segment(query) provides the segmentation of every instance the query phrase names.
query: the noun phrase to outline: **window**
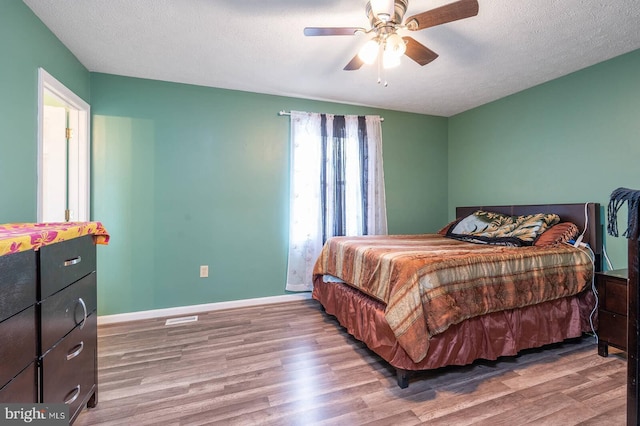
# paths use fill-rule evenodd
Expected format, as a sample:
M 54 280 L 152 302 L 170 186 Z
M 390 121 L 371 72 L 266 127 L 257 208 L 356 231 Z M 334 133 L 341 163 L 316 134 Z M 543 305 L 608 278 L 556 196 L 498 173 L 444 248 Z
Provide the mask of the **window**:
M 292 291 L 308 291 L 312 289 L 312 273 L 313 267 L 325 241 L 332 236 L 347 235 L 386 234 L 387 230 L 382 159 L 381 120 L 379 116 L 342 116 L 326 114 L 291 112 L 291 156 L 290 221 L 288 268 L 286 289 Z

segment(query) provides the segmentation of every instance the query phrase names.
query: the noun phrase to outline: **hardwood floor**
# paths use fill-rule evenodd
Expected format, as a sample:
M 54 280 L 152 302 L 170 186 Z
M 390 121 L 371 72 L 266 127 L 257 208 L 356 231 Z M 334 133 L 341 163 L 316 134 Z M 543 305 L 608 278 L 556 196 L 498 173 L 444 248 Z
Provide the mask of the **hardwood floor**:
M 498 425 L 624 425 L 626 412 L 626 361 L 623 354 L 612 349 L 608 358 L 599 357 L 593 338 L 587 337 L 491 362 L 484 361 L 463 367 L 450 367 L 413 376 L 407 389 L 397 387 L 393 370 L 362 344 L 351 337 L 313 300 L 201 313 L 198 322 L 165 327 L 165 319 L 147 320 L 99 327 L 99 402 L 96 408 L 83 411 L 74 425 L 198 425 L 202 424 L 283 425 L 329 424 L 334 425 L 462 425 L 475 424 Z

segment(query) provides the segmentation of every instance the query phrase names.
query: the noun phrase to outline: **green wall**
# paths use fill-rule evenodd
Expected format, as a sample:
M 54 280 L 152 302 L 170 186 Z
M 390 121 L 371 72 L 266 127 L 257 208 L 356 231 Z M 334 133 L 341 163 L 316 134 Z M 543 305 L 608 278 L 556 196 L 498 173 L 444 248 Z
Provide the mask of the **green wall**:
M 458 115 L 449 119 L 449 199 L 449 217 L 453 218 L 455 206 L 480 204 L 545 203 L 579 202 L 593 201 L 602 204 L 603 221 L 610 193 L 618 187 L 640 188 L 640 51 L 636 51 Z M 607 237 L 604 242 L 615 269 L 626 267 L 626 239 Z M 618 224 L 625 230 L 627 221 L 625 209 Z
M 13 222 L 32 222 L 36 221 L 37 189 L 37 131 L 38 67 L 42 67 L 82 98 L 89 102 L 90 86 L 90 74 L 70 52 L 31 11 L 21 0 L 0 0 L 0 94 L 0 127 L 2 134 L 0 141 L 0 196 L 2 200 L 0 211 L 0 223 Z
M 640 107 L 640 50 L 447 119 L 416 114 L 107 75 L 89 73 L 20 0 L 0 1 L 0 117 L 4 137 L 0 141 L 0 222 L 36 220 L 37 154 L 37 68 L 41 66 L 92 105 L 93 162 L 92 167 L 92 219 L 102 221 L 113 236 L 109 246 L 98 248 L 100 315 L 284 294 L 286 267 L 289 118 L 276 116 L 279 110 L 299 110 L 348 114 L 379 114 L 385 117 L 383 132 L 389 232 L 394 233 L 434 232 L 452 217 L 455 205 L 598 201 L 605 207 L 612 189 L 622 186 L 640 188 L 638 169 L 640 122 L 637 117 Z M 608 237 L 605 244 L 616 268 L 626 266 L 626 240 Z M 198 278 L 198 266 L 210 265 L 210 278 Z M 627 225 L 624 210 L 620 226 Z
M 383 110 L 93 73 L 91 83 L 93 146 L 93 217 L 103 222 L 112 236 L 110 245 L 99 252 L 99 314 L 108 314 L 284 294 L 288 238 L 289 118 L 276 115 L 279 110 L 297 110 L 351 114 L 379 114 L 384 117 L 383 138 L 389 229 L 393 233 L 434 232 L 447 218 L 447 119 Z M 209 265 L 209 278 L 199 278 L 199 265 Z

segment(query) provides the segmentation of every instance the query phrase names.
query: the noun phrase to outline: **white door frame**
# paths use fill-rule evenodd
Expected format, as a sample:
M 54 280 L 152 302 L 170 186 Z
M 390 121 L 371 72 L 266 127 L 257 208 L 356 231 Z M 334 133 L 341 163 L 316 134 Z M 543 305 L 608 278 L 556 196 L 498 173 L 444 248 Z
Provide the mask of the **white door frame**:
M 79 195 L 80 201 L 79 210 L 74 216 L 80 221 L 90 221 L 90 144 L 89 140 L 90 120 L 90 105 L 70 90 L 50 74 L 42 68 L 38 68 L 38 132 L 37 136 L 38 142 L 38 155 L 37 164 L 38 172 L 37 195 L 37 222 L 43 222 L 43 139 L 44 95 L 45 89 L 51 92 L 61 99 L 71 108 L 79 111 L 79 124 L 78 129 L 74 129 L 79 145 Z

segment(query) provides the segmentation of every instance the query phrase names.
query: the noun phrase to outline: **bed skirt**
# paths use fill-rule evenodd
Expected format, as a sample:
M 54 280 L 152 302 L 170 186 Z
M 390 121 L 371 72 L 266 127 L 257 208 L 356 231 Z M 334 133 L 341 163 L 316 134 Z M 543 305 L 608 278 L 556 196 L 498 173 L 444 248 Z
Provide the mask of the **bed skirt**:
M 320 279 L 315 281 L 312 296 L 321 303 L 327 313 L 336 317 L 339 322 L 348 332 L 397 369 L 410 370 L 428 370 L 450 365 L 467 365 L 478 359 L 495 360 L 501 356 L 513 356 L 522 350 L 559 342 L 566 339 L 580 337 L 582 333 L 591 331 L 589 317 L 595 305 L 595 298 L 591 289 L 574 296 L 512 310 L 492 313 L 466 320 L 449 328 L 442 333 L 431 337 L 426 357 L 416 364 L 399 345 L 384 316 L 384 304 L 345 284 L 324 282 Z M 592 320 L 597 329 L 597 312 Z

